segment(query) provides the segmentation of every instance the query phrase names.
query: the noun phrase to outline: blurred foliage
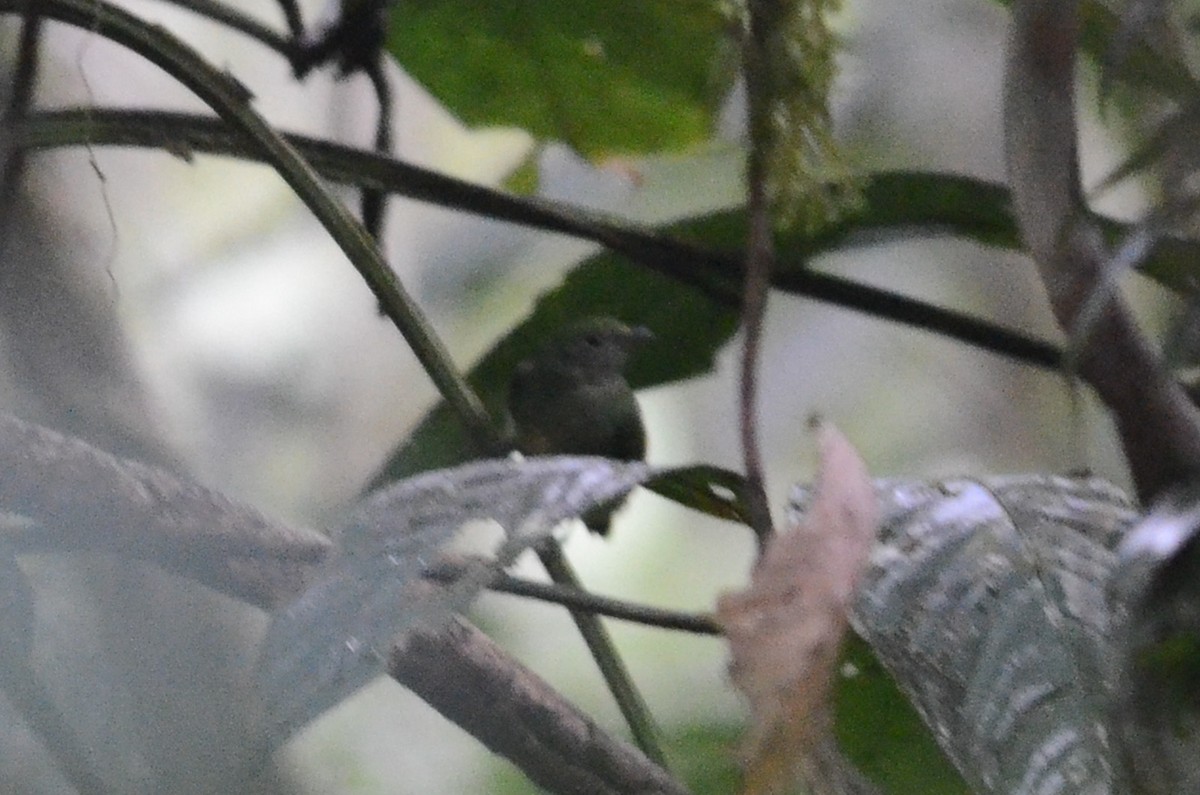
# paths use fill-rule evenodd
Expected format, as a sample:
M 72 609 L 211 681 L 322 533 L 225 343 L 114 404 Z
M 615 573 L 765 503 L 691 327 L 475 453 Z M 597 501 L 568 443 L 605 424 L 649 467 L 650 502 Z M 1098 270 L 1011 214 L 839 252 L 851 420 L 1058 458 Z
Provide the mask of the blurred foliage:
M 1165 47 L 1137 36 L 1124 43 L 1122 58 L 1125 62 L 1121 79 L 1135 86 L 1152 89 L 1165 95 L 1180 98 L 1194 96 L 1200 84 L 1172 47 Z M 1114 4 L 1098 0 L 1086 0 L 1081 5 L 1082 28 L 1081 41 L 1083 51 L 1097 63 L 1109 63 L 1114 43 L 1122 33 L 1123 21 Z M 1007 8 L 1012 5 L 1013 0 L 994 0 L 998 4 Z
M 737 791 L 740 780 L 736 751 L 743 727 L 735 723 L 698 723 L 666 731 L 663 739 L 673 771 L 686 783 L 695 795 L 731 795 Z M 496 772 L 487 791 L 491 795 L 527 795 L 538 790 L 513 767 L 506 765 Z
M 670 758 L 679 777 L 686 782 L 696 795 L 727 795 L 736 791 L 740 778 L 737 762 L 736 749 L 741 736 L 742 728 L 739 724 L 692 724 L 672 733 L 665 738 Z
M 404 67 L 454 113 L 471 125 L 517 125 L 540 137 L 565 141 L 587 156 L 678 149 L 709 138 L 715 108 L 731 82 L 733 62 L 723 58 L 722 19 L 711 0 L 624 0 L 614 3 L 566 3 L 544 0 L 516 3 L 489 3 L 478 0 L 412 0 L 392 6 L 388 48 Z
M 891 793 L 920 793 L 924 795 L 963 795 L 971 791 L 939 749 L 918 715 L 864 641 L 852 634 L 842 654 L 843 665 L 853 671 L 852 675 L 840 677 L 835 696 L 837 718 L 836 731 L 844 752 L 867 776 Z

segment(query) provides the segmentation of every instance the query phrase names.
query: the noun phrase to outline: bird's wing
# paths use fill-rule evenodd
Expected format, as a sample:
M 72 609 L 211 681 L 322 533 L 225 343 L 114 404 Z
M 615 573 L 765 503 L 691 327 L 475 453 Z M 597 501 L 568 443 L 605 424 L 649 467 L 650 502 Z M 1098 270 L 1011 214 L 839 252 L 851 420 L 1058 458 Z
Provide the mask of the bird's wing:
M 626 421 L 619 423 L 614 430 L 611 451 L 605 454 L 616 459 L 630 461 L 645 459 L 646 449 L 646 438 L 644 428 L 639 413 L 633 412 Z

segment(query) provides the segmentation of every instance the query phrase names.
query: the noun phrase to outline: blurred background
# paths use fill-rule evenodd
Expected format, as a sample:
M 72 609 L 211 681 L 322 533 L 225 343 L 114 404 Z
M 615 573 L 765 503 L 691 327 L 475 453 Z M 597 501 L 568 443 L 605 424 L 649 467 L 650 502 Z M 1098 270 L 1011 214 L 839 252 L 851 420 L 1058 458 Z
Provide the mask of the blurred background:
M 435 390 L 354 270 L 274 171 L 228 159 L 95 147 L 34 154 L 0 268 L 0 406 L 25 418 L 75 433 L 110 451 L 165 464 L 290 521 L 332 528 L 410 428 L 435 401 Z M 38 593 L 38 667 L 116 792 L 530 792 L 518 774 L 391 681 L 379 681 L 311 726 L 285 749 L 276 780 L 246 780 L 247 690 L 265 615 L 157 570 L 112 560 L 46 555 L 21 560 Z M 818 411 L 841 427 L 877 475 L 922 477 L 1089 468 L 1125 484 L 1109 427 L 1086 394 L 1073 395 L 1065 379 L 942 339 L 794 296 L 772 296 L 763 354 L 762 434 L 771 497 L 781 517 L 788 486 L 811 478 L 815 459 L 804 421 Z M 877 0 L 847 3 L 836 24 L 845 41 L 834 111 L 839 135 L 863 171 L 906 168 L 1003 180 L 1000 103 L 1006 12 L 985 0 Z M 711 141 L 678 152 L 595 160 L 519 129 L 469 129 L 394 64 L 396 152 L 405 160 L 490 186 L 534 169 L 538 194 L 652 224 L 741 203 L 740 98 L 732 91 Z M 386 254 L 460 364 L 466 368 L 594 246 L 403 200 L 391 200 L 386 226 Z M 750 533 L 640 492 L 606 540 L 573 532 L 566 549 L 588 585 L 599 592 L 688 611 L 709 611 L 719 593 L 745 582 L 755 552 Z M 1038 336 L 1058 339 L 1030 262 L 959 239 L 866 240 L 814 264 L 823 269 L 978 314 Z M 298 82 L 276 54 L 163 2 L 124 2 L 131 11 L 162 23 L 252 88 L 256 108 L 281 129 L 369 147 L 376 105 L 365 77 L 339 82 L 327 67 Z M 736 737 L 744 709 L 727 682 L 720 641 L 612 623 L 612 632 L 668 737 Z M 89 32 L 48 23 L 36 107 L 111 106 L 202 110 L 201 104 L 154 67 Z M 739 345 L 734 339 L 711 374 L 641 393 L 654 464 L 708 462 L 739 469 L 734 377 Z M 484 596 L 471 617 L 610 729 L 622 733 L 622 722 L 564 612 L 508 597 Z M 0 792 L 70 792 L 11 708 L 0 703 Z M 1085 183 L 1110 170 L 1121 147 L 1094 119 L 1083 129 Z M 1129 216 L 1141 200 L 1136 187 L 1103 195 L 1102 209 Z M 243 0 L 239 8 L 283 29 L 279 10 L 270 0 Z M 10 70 L 19 26 L 5 18 L 0 46 Z M 683 762 L 728 770 L 732 748 Z M 1147 305 L 1162 299 L 1152 287 L 1137 286 Z M 305 3 L 306 20 L 325 12 L 318 3 Z

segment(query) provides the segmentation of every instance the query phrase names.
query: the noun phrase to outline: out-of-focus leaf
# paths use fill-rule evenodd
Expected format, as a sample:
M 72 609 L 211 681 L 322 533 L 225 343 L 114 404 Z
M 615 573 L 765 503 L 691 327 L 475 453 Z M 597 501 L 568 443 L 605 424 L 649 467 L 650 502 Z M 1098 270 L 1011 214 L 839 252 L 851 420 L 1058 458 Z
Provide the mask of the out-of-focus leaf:
M 720 725 L 692 725 L 665 737 L 676 772 L 696 795 L 728 795 L 736 790 L 740 776 L 733 750 L 739 736 L 740 728 L 733 725 L 724 724 Z
M 697 465 L 664 470 L 643 484 L 646 489 L 686 506 L 718 518 L 749 524 L 745 500 L 745 478 L 740 474 L 711 465 Z
M 950 759 L 977 793 L 1119 793 L 1123 774 L 1114 755 L 1104 708 L 1111 689 L 1109 614 L 1105 591 L 1119 539 L 1138 516 L 1125 495 L 1103 480 L 1028 476 L 924 483 L 881 481 L 877 486 L 883 505 L 883 530 L 852 613 L 853 624 L 916 707 Z
M 1168 20 L 1168 0 L 1129 0 L 1120 12 L 1117 29 L 1111 37 L 1106 51 L 1101 59 L 1102 70 L 1100 94 L 1103 99 L 1109 95 L 1113 83 L 1120 75 L 1135 45 L 1139 44 L 1162 54 L 1163 58 L 1180 64 L 1185 63 L 1177 38 L 1171 30 Z
M 1176 57 L 1177 53 L 1173 48 L 1154 47 L 1140 37 L 1131 41 L 1124 55 L 1120 78 L 1131 85 L 1148 88 L 1179 99 L 1195 96 L 1200 84 L 1191 73 L 1186 64 Z M 1097 63 L 1104 63 L 1109 59 L 1113 43 L 1119 38 L 1122 25 L 1120 16 L 1104 0 L 1085 0 L 1081 4 L 1082 27 L 1081 40 L 1084 51 Z M 996 0 L 1000 5 L 1011 6 L 1014 0 Z
M 1140 36 L 1130 37 L 1125 44 L 1121 44 L 1127 28 L 1118 14 L 1103 0 L 1085 0 L 1081 6 L 1083 28 L 1081 38 L 1083 50 L 1099 63 L 1111 63 L 1115 55 L 1120 57 L 1120 68 L 1116 76 L 1133 86 L 1148 88 L 1179 99 L 1195 96 L 1200 84 L 1182 59 L 1178 48 L 1159 42 L 1153 44 Z M 1113 53 L 1114 44 L 1121 47 L 1121 51 Z
M 515 125 L 542 137 L 563 140 L 588 156 L 680 148 L 710 137 L 713 112 L 728 85 L 731 72 L 722 79 L 719 56 L 724 46 L 722 23 L 716 4 L 705 0 L 669 0 L 564 3 L 547 0 L 513 3 L 488 3 L 477 0 L 409 0 L 392 7 L 389 49 L 404 67 L 454 113 L 472 125 Z
M 545 538 L 560 521 L 619 497 L 652 473 L 646 465 L 583 457 L 542 457 L 526 459 L 488 460 L 412 478 L 369 496 L 355 511 L 340 535 L 340 554 L 325 566 L 313 585 L 276 615 L 267 632 L 260 668 L 270 739 L 277 744 L 381 673 L 388 650 L 413 629 L 434 626 L 462 608 L 523 550 Z M 440 557 L 442 548 L 466 522 L 482 519 L 496 521 L 507 533 L 493 560 L 474 560 L 459 578 L 441 585 L 422 578 L 423 572 Z
M 969 789 L 941 751 L 919 716 L 864 641 L 852 634 L 846 641 L 841 663 L 842 674 L 836 685 L 836 735 L 849 760 L 886 791 L 894 793 L 920 793 L 924 795 L 967 795 Z
M 1113 634 L 1118 674 L 1111 716 L 1123 757 L 1139 787 L 1146 793 L 1175 793 L 1200 791 L 1200 702 L 1200 559 L 1200 494 L 1194 485 L 1168 495 L 1128 535 L 1118 550 L 1119 559 L 1110 593 L 1117 611 Z
M 746 590 L 721 596 L 715 613 L 730 643 L 732 681 L 750 703 L 751 721 L 744 748 L 746 763 L 744 792 L 752 795 L 788 792 L 801 777 L 817 792 L 843 791 L 824 779 L 825 775 L 856 777 L 825 768 L 827 760 L 838 759 L 834 749 L 831 700 L 839 651 L 855 587 L 875 539 L 879 515 L 876 497 L 864 463 L 846 439 L 832 427 L 821 425 L 817 433 L 821 455 L 817 486 L 803 514 L 792 514 L 794 528 L 770 540 Z

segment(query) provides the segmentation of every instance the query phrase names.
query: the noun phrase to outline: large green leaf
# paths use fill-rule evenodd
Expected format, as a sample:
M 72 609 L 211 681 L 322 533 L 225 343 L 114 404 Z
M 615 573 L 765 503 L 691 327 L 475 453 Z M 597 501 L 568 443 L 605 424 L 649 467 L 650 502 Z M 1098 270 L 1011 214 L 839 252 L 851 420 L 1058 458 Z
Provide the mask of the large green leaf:
M 962 795 L 970 790 L 943 754 L 915 711 L 865 642 L 853 635 L 848 641 L 842 655 L 843 669 L 853 673 L 839 679 L 835 696 L 837 737 L 842 750 L 858 768 L 887 792 L 932 795 Z
M 473 368 L 467 378 L 495 416 L 501 416 L 509 379 L 516 365 L 560 329 L 587 315 L 611 315 L 629 323 L 648 326 L 657 338 L 639 351 L 629 371 L 629 381 L 637 389 L 687 378 L 711 369 L 715 351 L 731 336 L 736 324 L 736 312 L 698 291 L 664 275 L 635 265 L 613 254 L 603 253 L 591 257 L 569 274 L 561 286 L 541 297 L 530 317 L 499 341 Z M 374 486 L 424 470 L 452 465 L 480 455 L 459 421 L 444 403 L 429 413 L 387 463 Z M 680 229 L 715 246 L 733 247 L 742 227 L 728 223 L 723 215 L 684 224 Z
M 934 482 L 880 481 L 877 485 L 884 516 L 878 545 L 865 572 L 851 616 L 852 623 L 917 708 L 936 740 L 977 793 L 1121 793 L 1122 765 L 1112 754 L 1113 726 L 1108 721 L 1112 614 L 1107 587 L 1116 557 L 1113 550 L 1137 515 L 1125 494 L 1100 479 L 1032 475 Z M 803 508 L 806 492 L 796 492 L 794 511 Z
M 710 137 L 713 110 L 725 87 L 716 64 L 722 47 L 721 20 L 711 0 L 661 0 L 612 2 L 537 0 L 513 3 L 490 3 L 477 0 L 408 0 L 392 8 L 389 48 L 408 72 L 427 86 L 450 110 L 470 124 L 518 125 L 541 137 L 566 141 L 586 155 L 673 149 Z

